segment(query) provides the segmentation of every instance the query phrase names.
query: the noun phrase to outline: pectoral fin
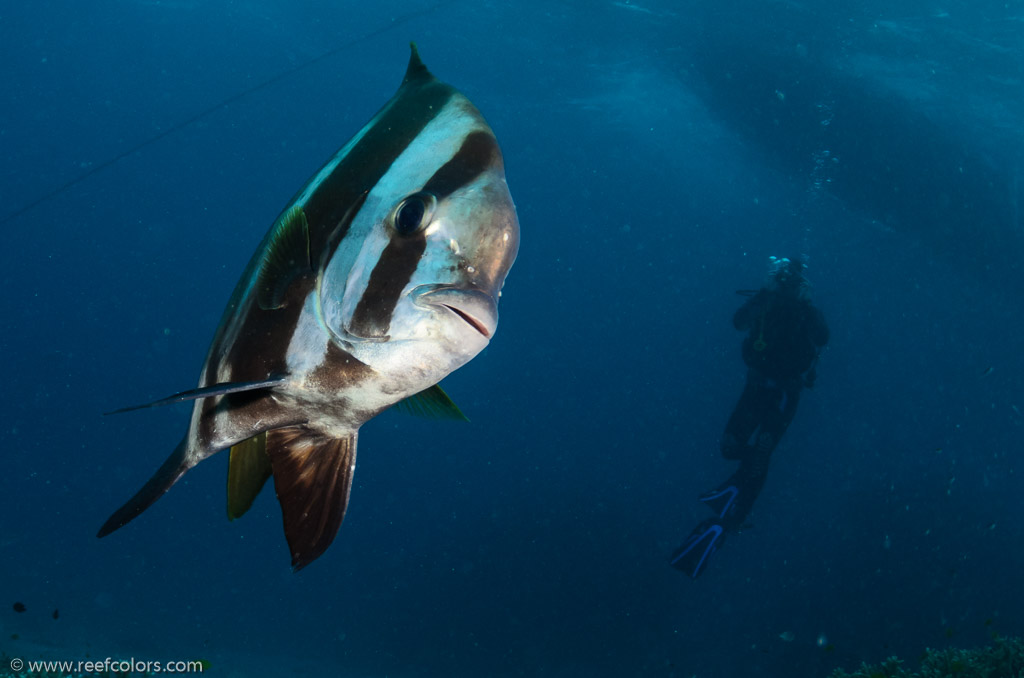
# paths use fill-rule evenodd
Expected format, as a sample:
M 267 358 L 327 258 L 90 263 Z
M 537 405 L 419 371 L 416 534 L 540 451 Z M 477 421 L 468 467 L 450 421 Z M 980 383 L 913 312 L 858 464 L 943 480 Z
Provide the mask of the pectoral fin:
M 292 566 L 297 572 L 322 554 L 332 542 L 342 522 L 348 504 L 356 458 L 356 432 L 342 438 L 327 438 L 301 427 L 288 427 L 267 432 L 266 449 L 271 462 L 276 493 L 282 509 L 285 533 L 292 557 Z
M 307 219 L 301 207 L 293 206 L 276 223 L 271 232 L 261 260 L 256 287 L 258 304 L 262 310 L 270 310 L 281 308 L 289 285 L 297 278 L 312 272 L 309 229 Z
M 393 409 L 404 413 L 426 418 L 437 419 L 451 419 L 469 422 L 466 416 L 439 385 L 435 385 L 394 404 Z
M 271 462 L 266 450 L 267 442 L 267 433 L 262 433 L 230 447 L 228 485 L 227 489 L 228 501 L 228 518 L 233 521 L 247 512 L 267 480 L 271 477 Z

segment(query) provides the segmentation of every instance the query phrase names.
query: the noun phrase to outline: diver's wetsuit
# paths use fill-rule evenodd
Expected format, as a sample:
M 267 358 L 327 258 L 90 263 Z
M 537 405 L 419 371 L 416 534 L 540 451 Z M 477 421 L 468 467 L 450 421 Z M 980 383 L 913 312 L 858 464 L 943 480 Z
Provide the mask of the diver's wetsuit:
M 765 482 L 770 457 L 795 415 L 802 388 L 813 384 L 818 353 L 828 341 L 829 332 L 822 313 L 800 294 L 797 286 L 783 286 L 776 290 L 763 288 L 743 305 L 734 315 L 734 327 L 749 332 L 743 343 L 743 358 L 748 367 L 746 385 L 726 425 L 721 442 L 721 452 L 726 459 L 740 461 L 737 472 L 710 496 L 731 485 L 738 490 L 721 518 L 726 529 L 733 530 L 741 526 Z
M 822 313 L 809 302 L 803 293 L 806 285 L 800 262 L 783 259 L 777 263 L 785 265 L 773 274 L 772 286 L 760 289 L 734 315 L 735 328 L 749 333 L 743 343 L 743 357 L 748 369 L 745 388 L 727 423 L 721 442 L 721 452 L 726 459 L 739 461 L 739 468 L 726 482 L 699 498 L 716 515 L 701 522 L 671 555 L 669 564 L 696 579 L 704 571 L 709 558 L 722 544 L 727 532 L 734 532 L 742 526 L 764 484 L 771 455 L 795 415 L 802 388 L 813 385 L 818 354 L 830 337 Z

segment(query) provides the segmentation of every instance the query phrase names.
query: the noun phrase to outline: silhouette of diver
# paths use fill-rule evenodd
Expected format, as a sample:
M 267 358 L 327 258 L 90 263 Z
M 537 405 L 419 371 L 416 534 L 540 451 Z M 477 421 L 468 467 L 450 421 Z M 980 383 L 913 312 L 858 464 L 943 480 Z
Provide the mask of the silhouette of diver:
M 700 500 L 715 512 L 715 516 L 700 523 L 671 557 L 671 565 L 695 578 L 702 573 L 709 558 L 723 542 L 726 532 L 736 532 L 741 528 L 765 482 L 771 455 L 794 417 L 802 389 L 814 387 L 819 352 L 828 342 L 829 332 L 822 313 L 809 300 L 810 286 L 803 274 L 804 264 L 798 259 L 770 257 L 769 284 L 757 291 L 739 291 L 749 298 L 735 314 L 733 322 L 737 330 L 748 332 L 742 346 L 742 355 L 748 369 L 745 387 L 726 425 L 721 442 L 723 458 L 740 461 L 738 470 L 717 488 L 701 496 Z

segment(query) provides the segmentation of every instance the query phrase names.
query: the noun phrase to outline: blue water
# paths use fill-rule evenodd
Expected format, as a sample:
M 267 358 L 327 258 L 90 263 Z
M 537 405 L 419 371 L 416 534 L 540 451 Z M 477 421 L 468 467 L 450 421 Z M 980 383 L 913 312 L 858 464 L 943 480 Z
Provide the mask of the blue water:
M 816 676 L 894 654 L 915 660 L 925 646 L 968 646 L 1024 631 L 1022 455 L 1022 223 L 1017 209 L 1024 15 L 1016 3 L 914 1 L 847 3 L 794 2 L 628 1 L 497 2 L 233 3 L 122 0 L 108 3 L 13 2 L 0 10 L 2 184 L 3 472 L 0 476 L 0 650 L 13 657 L 207 659 L 214 675 L 477 676 Z M 138 520 L 102 541 L 93 536 L 101 523 L 148 478 L 179 440 L 189 415 L 186 405 L 103 418 L 101 412 L 192 387 L 229 292 L 267 228 L 298 188 L 391 96 L 403 75 L 411 38 L 432 70 L 472 98 L 498 134 L 522 228 L 522 247 L 502 298 L 500 330 L 486 351 L 443 383 L 473 423 L 430 422 L 387 413 L 364 426 L 350 510 L 333 547 L 308 569 L 293 575 L 273 493 L 267 490 L 242 520 L 225 520 L 225 454 L 202 463 Z M 706 511 L 695 499 L 734 470 L 718 456 L 718 437 L 743 383 L 733 291 L 762 284 L 768 256 L 801 254 L 833 334 L 817 378 L 776 454 L 749 530 L 730 538 L 696 582 L 668 567 L 668 556 Z M 122 155 L 64 191 L 52 191 Z

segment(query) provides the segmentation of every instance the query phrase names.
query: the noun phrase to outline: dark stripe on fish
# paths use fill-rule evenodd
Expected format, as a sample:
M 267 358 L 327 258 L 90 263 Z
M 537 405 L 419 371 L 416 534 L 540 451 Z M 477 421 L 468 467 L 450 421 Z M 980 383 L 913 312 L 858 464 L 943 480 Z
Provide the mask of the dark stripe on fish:
M 246 300 L 246 312 L 245 322 L 225 358 L 232 375 L 257 375 L 287 372 L 287 352 L 306 298 L 311 291 L 316 279 L 312 274 L 302 276 L 286 290 L 285 303 L 279 309 L 262 309 L 257 302 L 257 295 L 250 295 Z M 229 406 L 237 419 L 250 418 L 254 429 L 280 419 L 283 408 L 277 401 L 263 394 L 260 398 L 244 402 L 240 399 L 220 400 L 211 398 L 204 402 L 198 429 L 200 439 L 208 443 L 217 437 L 215 412 L 218 407 Z M 362 377 L 366 367 L 346 354 L 343 359 L 332 365 L 335 371 L 335 379 L 343 383 L 357 374 Z M 363 192 L 345 214 L 336 231 L 344 233 L 367 197 Z M 204 381 L 214 380 L 218 363 L 210 360 L 204 371 Z M 334 345 L 329 342 L 328 353 Z
M 425 237 L 412 238 L 394 237 L 386 248 L 371 273 L 370 279 L 353 315 L 350 330 L 355 336 L 385 338 L 389 330 L 391 317 L 402 292 L 414 273 L 426 246 Z M 485 131 L 476 131 L 467 135 L 459 149 L 424 185 L 423 192 L 432 194 L 441 201 L 502 160 L 494 135 Z
M 371 190 L 401 154 L 446 105 L 455 93 L 453 88 L 428 75 L 428 80 L 417 79 L 404 83 L 390 106 L 312 193 L 304 206 L 311 232 L 311 248 L 320 255 L 329 256 L 325 250 L 332 245 L 336 247 L 346 234 L 349 221 L 343 224 L 345 215 L 354 203 Z
M 231 348 L 227 358 L 231 375 L 261 375 L 266 369 L 273 373 L 287 373 L 286 355 L 306 299 L 316 282 L 315 274 L 301 276 L 298 282 L 287 289 L 286 303 L 276 309 L 263 309 L 250 297 L 248 301 L 246 324 Z M 336 238 L 340 239 L 363 204 L 367 194 L 362 192 L 344 215 L 328 242 L 337 247 Z M 325 265 L 326 259 L 319 266 Z
M 319 271 L 325 269 L 341 241 L 347 233 L 354 217 L 362 208 L 368 195 L 368 190 L 357 197 L 349 208 L 338 227 L 329 235 L 317 266 Z
M 501 157 L 496 140 L 492 134 L 486 131 L 475 131 L 465 138 L 460 148 L 452 158 L 435 173 L 423 188 L 424 192 L 433 194 L 439 201 L 471 182 L 478 176 L 500 161 Z
M 453 88 L 439 81 L 424 69 L 417 77 L 407 77 L 390 105 L 309 197 L 304 207 L 309 225 L 312 250 L 318 253 L 322 267 L 347 235 L 350 225 L 369 193 L 396 160 L 422 131 L 441 111 L 456 92 Z M 393 269 L 399 277 L 407 270 L 396 293 L 391 294 L 392 283 L 377 277 L 377 295 L 383 294 L 384 303 L 372 312 L 368 309 L 374 298 L 367 289 L 359 303 L 351 328 L 358 337 L 382 337 L 386 335 L 401 290 L 411 276 L 426 245 L 421 242 L 418 252 L 391 252 L 397 260 L 386 264 L 384 259 L 375 266 L 369 285 L 374 286 L 374 276 L 381 264 L 385 264 L 384 270 Z
M 421 233 L 412 237 L 394 236 L 382 253 L 370 276 L 367 286 L 359 301 L 352 318 L 350 332 L 356 336 L 367 338 L 385 338 L 389 329 L 391 317 L 403 290 L 411 278 L 426 247 L 426 238 Z
M 351 223 L 371 190 L 394 162 L 430 121 L 434 119 L 456 93 L 454 88 L 439 81 L 423 67 L 414 54 L 410 68 L 400 88 L 359 140 L 312 192 L 303 207 L 307 218 L 311 258 L 322 265 L 328 260 L 347 233 Z M 212 344 L 200 385 L 205 386 L 217 382 L 218 367 L 227 362 L 236 381 L 259 380 L 271 373 L 284 371 L 285 355 L 306 294 L 311 290 L 313 276 L 290 289 L 289 308 L 279 310 L 268 316 L 255 305 L 248 288 L 271 238 L 271 230 L 260 245 L 235 289 Z M 242 322 L 237 339 L 230 339 L 230 326 Z M 201 434 L 205 439 L 213 433 L 205 429 Z M 201 421 L 210 424 L 208 416 Z
M 360 382 L 373 377 L 374 371 L 331 340 L 328 345 L 324 360 L 310 375 L 310 382 L 318 384 L 321 391 L 330 392 L 339 392 L 347 385 Z M 354 409 L 353 404 L 347 399 L 337 396 L 334 404 L 339 408 Z M 365 416 L 364 420 L 371 418 L 373 414 Z

